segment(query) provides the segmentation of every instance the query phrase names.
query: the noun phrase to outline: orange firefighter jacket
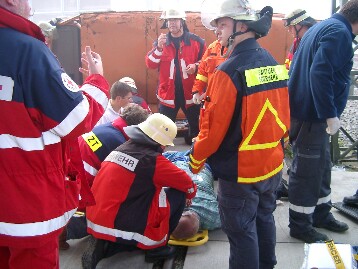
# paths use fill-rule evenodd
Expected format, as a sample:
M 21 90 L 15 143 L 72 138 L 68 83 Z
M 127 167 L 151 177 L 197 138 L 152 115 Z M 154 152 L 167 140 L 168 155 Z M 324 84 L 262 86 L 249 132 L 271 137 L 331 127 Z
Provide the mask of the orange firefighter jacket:
M 189 165 L 194 173 L 198 173 L 207 159 L 216 177 L 241 183 L 255 183 L 269 178 L 278 173 L 283 167 L 283 138 L 289 127 L 289 104 L 287 84 L 288 74 L 284 65 L 278 65 L 274 58 L 251 37 L 238 44 L 228 59 L 220 65 L 210 81 L 205 100 L 200 116 L 200 131 L 192 148 Z
M 213 74 L 215 70 L 215 69 L 226 59 L 221 56 L 221 50 L 222 46 L 218 40 L 216 40 L 209 45 L 207 49 L 204 53 L 201 61 L 198 67 L 198 71 L 196 77 L 192 90 L 192 94 L 199 93 L 200 95 L 205 91 L 208 81 L 209 77 Z

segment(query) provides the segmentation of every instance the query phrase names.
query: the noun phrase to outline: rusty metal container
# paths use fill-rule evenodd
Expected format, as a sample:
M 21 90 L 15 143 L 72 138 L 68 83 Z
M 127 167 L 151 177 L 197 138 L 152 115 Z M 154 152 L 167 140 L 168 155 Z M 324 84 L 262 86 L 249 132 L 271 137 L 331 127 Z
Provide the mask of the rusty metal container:
M 82 51 L 86 45 L 90 45 L 94 51 L 101 54 L 104 65 L 105 76 L 111 84 L 122 77 L 127 76 L 132 77 L 135 81 L 141 96 L 146 99 L 153 111 L 157 111 L 157 99 L 155 94 L 157 85 L 157 70 L 151 70 L 145 67 L 145 55 L 152 47 L 153 42 L 155 41 L 161 32 L 168 32 L 160 28 L 163 22 L 159 20 L 160 12 L 104 12 L 100 13 L 85 13 L 76 18 L 82 26 L 80 32 L 80 41 Z M 267 37 L 259 39 L 259 43 L 271 53 L 279 63 L 283 64 L 287 53 L 292 42 L 292 36 L 285 30 L 280 16 L 274 16 L 272 27 Z M 215 37 L 214 33 L 203 26 L 200 19 L 200 13 L 187 12 L 187 24 L 190 31 L 205 39 L 207 45 L 214 41 Z M 70 54 L 73 59 L 73 52 Z M 57 46 L 59 50 L 62 46 Z M 64 40 L 61 42 L 69 42 Z

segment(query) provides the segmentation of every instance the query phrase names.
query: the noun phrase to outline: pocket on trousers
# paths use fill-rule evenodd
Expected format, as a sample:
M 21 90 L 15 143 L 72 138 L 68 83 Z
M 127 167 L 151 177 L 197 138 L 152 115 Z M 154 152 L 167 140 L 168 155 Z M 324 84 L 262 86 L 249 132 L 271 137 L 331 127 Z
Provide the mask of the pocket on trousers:
M 313 177 L 319 174 L 319 172 L 321 168 L 321 150 L 317 148 L 305 148 L 301 147 L 297 149 L 297 156 L 293 161 L 291 168 L 291 171 L 295 173 L 297 176 L 302 177 Z
M 246 223 L 245 219 L 244 208 L 245 204 L 245 200 L 235 197 L 222 196 L 218 196 L 219 208 L 220 217 L 222 222 L 222 229 L 234 232 L 239 230 L 244 229 L 243 224 Z
M 66 211 L 68 211 L 78 207 L 79 199 L 80 185 L 80 181 L 77 179 L 73 181 L 71 180 L 65 180 L 65 184 L 66 206 Z

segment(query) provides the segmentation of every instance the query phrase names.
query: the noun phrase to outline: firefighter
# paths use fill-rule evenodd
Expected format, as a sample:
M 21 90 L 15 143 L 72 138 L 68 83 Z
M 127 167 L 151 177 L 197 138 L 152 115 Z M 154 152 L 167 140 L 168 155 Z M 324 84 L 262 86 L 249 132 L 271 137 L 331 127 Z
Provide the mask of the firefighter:
M 289 108 L 287 82 L 288 74 L 284 65 L 279 65 L 273 57 L 255 40 L 266 35 L 271 27 L 273 11 L 271 7 L 265 7 L 258 13 L 251 9 L 248 1 L 234 0 L 223 0 L 217 16 L 211 23 L 218 28 L 218 36 L 225 41 L 222 45 L 227 47 L 228 58 L 218 68 L 209 82 L 200 118 L 200 131 L 192 147 L 189 164 L 193 173 L 199 173 L 207 160 L 218 181 L 218 193 L 219 211 L 223 230 L 228 236 L 230 247 L 229 269 L 242 268 L 249 269 L 274 268 L 276 261 L 275 251 L 276 231 L 273 214 L 276 204 L 274 193 L 281 179 L 283 164 L 283 138 L 289 127 Z
M 167 34 L 162 33 L 154 44 L 153 48 L 147 54 L 145 60 L 147 67 L 153 69 L 158 69 L 159 75 L 159 82 L 157 92 L 157 97 L 159 101 L 159 112 L 167 116 L 175 122 L 179 108 L 183 111 L 188 121 L 189 127 L 189 133 L 187 141 L 191 144 L 191 139 L 197 135 L 199 131 L 198 122 L 200 106 L 194 104 L 192 98 L 192 90 L 198 66 L 206 47 L 203 39 L 196 35 L 190 32 L 186 24 L 186 16 L 185 12 L 177 8 L 171 8 L 164 11 L 159 19 L 164 20 L 162 29 L 170 29 Z
M 289 32 L 293 35 L 294 39 L 294 40 L 289 52 L 285 61 L 286 68 L 289 69 L 291 63 L 294 55 L 303 36 L 307 30 L 315 24 L 317 23 L 317 21 L 308 15 L 306 11 L 301 9 L 296 9 L 285 16 L 284 21 L 284 26 L 287 27 Z
M 289 218 L 290 236 L 308 243 L 313 243 L 319 241 L 325 241 L 330 238 L 324 233 L 319 232 L 314 228 L 322 228 L 335 232 L 344 232 L 350 228 L 347 224 L 336 219 L 330 211 L 332 206 L 331 197 L 331 175 L 330 136 L 335 135 L 340 127 L 340 117 L 344 110 L 347 102 L 351 82 L 350 73 L 352 69 L 354 52 L 351 45 L 358 32 L 358 0 L 349 0 L 338 12 L 310 29 L 303 37 L 300 45 L 294 57 L 289 71 L 290 77 L 288 82 L 290 98 L 291 115 L 290 141 L 292 145 L 293 157 L 289 179 Z
M 184 209 L 185 204 L 190 205 L 192 200 L 196 193 L 196 186 L 188 175 L 182 170 L 177 167 L 162 155 L 164 147 L 172 144 L 177 132 L 177 127 L 169 118 L 159 113 L 153 113 L 144 122 L 123 128 L 130 139 L 110 153 L 103 163 L 94 181 L 92 190 L 96 200 L 96 205 L 87 208 L 87 220 L 88 232 L 93 235 L 87 249 L 82 258 L 83 269 L 94 268 L 101 258 L 108 257 L 119 251 L 138 249 L 147 250 L 145 258 L 147 262 L 153 262 L 170 257 L 175 253 L 175 249 L 168 246 L 167 242 L 171 233 L 176 227 Z
M 211 43 L 208 47 L 204 54 L 198 67 L 198 70 L 192 91 L 193 97 L 193 102 L 196 104 L 200 104 L 204 96 L 204 93 L 206 89 L 207 85 L 209 79 L 216 69 L 216 67 L 220 65 L 225 59 L 221 54 L 221 48 L 222 50 L 221 41 L 219 37 L 218 39 Z

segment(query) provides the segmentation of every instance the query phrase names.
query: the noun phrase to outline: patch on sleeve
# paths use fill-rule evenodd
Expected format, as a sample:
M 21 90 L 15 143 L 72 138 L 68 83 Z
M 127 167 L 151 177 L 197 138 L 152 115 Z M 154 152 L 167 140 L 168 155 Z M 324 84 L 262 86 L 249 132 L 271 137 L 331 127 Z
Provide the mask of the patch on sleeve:
M 89 133 L 82 135 L 83 138 L 88 145 L 91 149 L 94 152 L 103 146 L 100 140 L 93 132 L 89 132 Z
M 61 75 L 62 81 L 65 87 L 69 90 L 73 92 L 78 92 L 80 90 L 78 86 L 66 73 L 62 73 Z
M 14 81 L 11 77 L 3 76 L 0 75 L 0 100 L 9 101 L 13 100 L 12 99 L 14 88 Z

